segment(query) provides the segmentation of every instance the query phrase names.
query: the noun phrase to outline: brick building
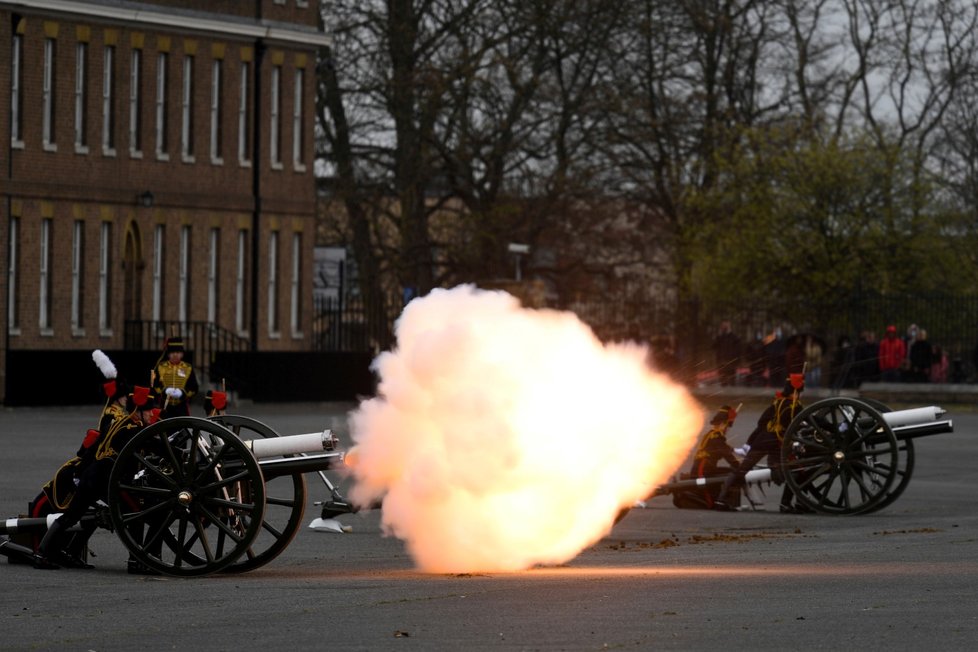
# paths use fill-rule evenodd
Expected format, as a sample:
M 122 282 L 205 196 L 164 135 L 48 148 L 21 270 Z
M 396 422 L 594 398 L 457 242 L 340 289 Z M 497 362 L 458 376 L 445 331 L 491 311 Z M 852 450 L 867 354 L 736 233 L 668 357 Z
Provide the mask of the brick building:
M 7 96 L 0 104 L 0 129 L 8 134 L 0 153 L 0 402 L 6 402 L 28 373 L 24 366 L 85 357 L 93 351 L 158 350 L 162 336 L 179 332 L 198 353 L 216 332 L 224 345 L 256 351 L 298 351 L 308 349 L 316 194 L 313 174 L 316 49 L 326 44 L 315 0 L 163 0 L 140 2 L 121 0 L 0 0 L 0 86 Z

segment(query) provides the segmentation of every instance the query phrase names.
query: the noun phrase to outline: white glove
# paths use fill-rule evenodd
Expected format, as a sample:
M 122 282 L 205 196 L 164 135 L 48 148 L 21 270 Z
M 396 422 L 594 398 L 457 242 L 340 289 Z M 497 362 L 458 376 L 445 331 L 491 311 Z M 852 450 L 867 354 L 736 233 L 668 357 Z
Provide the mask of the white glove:
M 734 448 L 734 453 L 742 457 L 746 456 L 751 448 L 749 444 L 745 444 L 740 447 Z
M 166 389 L 165 392 L 168 397 L 179 400 L 182 397 L 183 393 L 181 389 L 171 387 Z

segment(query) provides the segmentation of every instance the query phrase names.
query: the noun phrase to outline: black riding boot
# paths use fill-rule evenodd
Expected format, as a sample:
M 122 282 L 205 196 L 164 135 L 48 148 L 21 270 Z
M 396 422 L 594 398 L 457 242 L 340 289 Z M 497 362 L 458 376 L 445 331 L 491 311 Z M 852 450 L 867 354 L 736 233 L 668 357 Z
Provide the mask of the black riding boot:
M 55 551 L 60 550 L 65 534 L 65 529 L 60 518 L 52 523 L 41 540 L 37 552 L 34 556 L 34 567 L 38 569 L 48 570 L 61 568 L 62 567 L 51 558 Z

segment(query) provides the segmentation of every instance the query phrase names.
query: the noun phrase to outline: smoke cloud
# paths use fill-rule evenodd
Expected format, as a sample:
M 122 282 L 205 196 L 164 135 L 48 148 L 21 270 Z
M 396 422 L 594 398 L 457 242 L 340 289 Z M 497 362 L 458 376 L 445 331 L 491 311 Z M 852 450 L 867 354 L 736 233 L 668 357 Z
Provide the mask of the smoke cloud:
M 350 417 L 353 447 L 347 456 L 355 481 L 349 497 L 361 506 L 383 499 L 382 524 L 386 533 L 402 538 L 419 569 L 432 572 L 512 571 L 567 561 L 608 533 L 619 510 L 647 496 L 653 487 L 667 480 L 689 452 L 702 425 L 702 410 L 684 388 L 646 366 L 647 349 L 632 343 L 603 345 L 573 313 L 523 308 L 515 297 L 501 291 L 484 291 L 467 285 L 433 292 L 408 304 L 396 324 L 396 347 L 373 361 L 379 380 L 377 397 L 364 401 Z

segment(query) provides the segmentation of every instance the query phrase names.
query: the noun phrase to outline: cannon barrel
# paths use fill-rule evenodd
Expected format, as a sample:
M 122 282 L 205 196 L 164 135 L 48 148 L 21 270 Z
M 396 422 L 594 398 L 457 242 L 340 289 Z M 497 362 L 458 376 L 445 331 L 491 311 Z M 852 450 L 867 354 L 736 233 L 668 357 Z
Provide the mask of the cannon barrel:
M 925 407 L 886 412 L 882 413 L 883 420 L 892 428 L 911 425 L 917 425 L 937 420 L 947 412 L 938 406 L 929 406 Z
M 260 460 L 276 456 L 317 453 L 334 450 L 338 442 L 337 438 L 332 434 L 331 430 L 327 429 L 320 432 L 248 440 L 243 442 L 256 458 Z

